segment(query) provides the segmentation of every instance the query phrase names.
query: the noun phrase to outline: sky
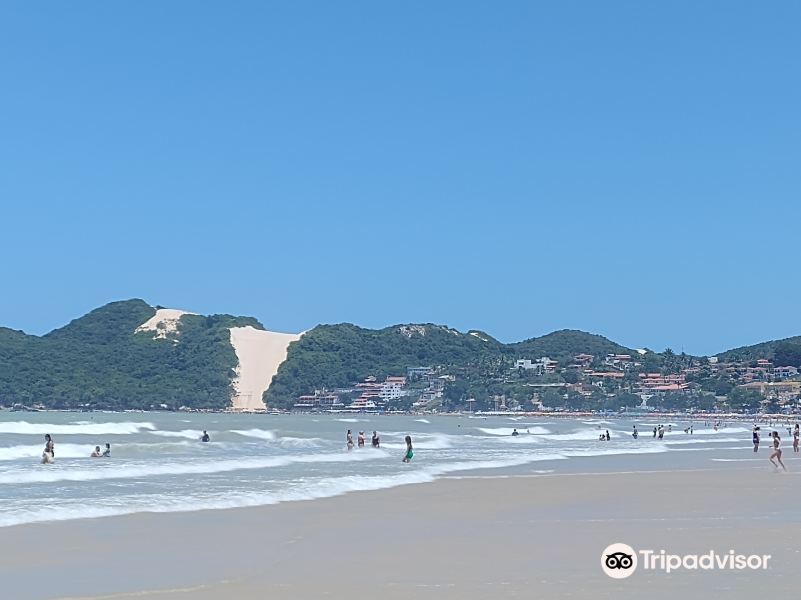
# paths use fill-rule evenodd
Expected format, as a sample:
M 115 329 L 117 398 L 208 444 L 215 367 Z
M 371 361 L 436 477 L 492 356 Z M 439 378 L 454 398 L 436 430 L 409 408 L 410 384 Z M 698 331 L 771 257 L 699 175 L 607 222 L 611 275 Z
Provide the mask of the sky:
M 8 0 L 0 9 L 0 324 L 40 335 L 110 301 L 132 298 L 194 312 L 254 315 L 270 330 L 297 332 L 321 323 L 352 322 L 368 328 L 423 321 L 485 331 L 503 341 L 517 341 L 567 327 L 596 332 L 629 346 L 711 355 L 727 348 L 801 334 L 801 109 L 801 3 L 720 1 L 631 2 L 309 1 L 33 2 Z

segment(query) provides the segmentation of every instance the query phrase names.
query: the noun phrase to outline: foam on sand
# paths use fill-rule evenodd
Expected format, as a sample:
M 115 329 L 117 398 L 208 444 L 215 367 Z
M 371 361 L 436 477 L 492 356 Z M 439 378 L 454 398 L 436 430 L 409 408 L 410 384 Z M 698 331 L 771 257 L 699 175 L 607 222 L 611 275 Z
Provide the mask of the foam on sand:
M 234 384 L 233 408 L 237 410 L 264 410 L 266 406 L 262 400 L 262 395 L 268 388 L 279 367 L 286 359 L 289 343 L 299 340 L 302 334 L 287 334 L 260 330 L 250 326 L 236 327 L 230 329 L 231 343 L 238 359 L 237 375 Z
M 135 332 L 150 331 L 156 332 L 152 339 L 166 339 L 171 335 L 177 333 L 180 319 L 184 314 L 196 314 L 191 312 L 175 309 L 166 309 L 162 308 L 156 310 L 156 314 L 147 321 L 136 328 Z

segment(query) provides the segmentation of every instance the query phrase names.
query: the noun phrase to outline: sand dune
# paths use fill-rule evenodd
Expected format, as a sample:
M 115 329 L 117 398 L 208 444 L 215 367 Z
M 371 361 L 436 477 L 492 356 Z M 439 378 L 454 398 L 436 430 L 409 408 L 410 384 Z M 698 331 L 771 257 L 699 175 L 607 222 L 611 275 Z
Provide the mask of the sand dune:
M 166 339 L 168 335 L 176 332 L 181 316 L 185 314 L 194 314 L 187 311 L 175 309 L 157 309 L 156 314 L 143 324 L 136 328 L 135 332 L 148 331 L 152 331 L 156 332 L 152 339 Z
M 268 388 L 281 363 L 286 359 L 289 344 L 299 339 L 302 334 L 286 334 L 260 330 L 248 326 L 231 328 L 231 341 L 238 359 L 237 377 L 234 383 L 236 391 L 233 398 L 233 409 L 238 410 L 262 410 L 266 407 L 262 400 L 262 395 Z

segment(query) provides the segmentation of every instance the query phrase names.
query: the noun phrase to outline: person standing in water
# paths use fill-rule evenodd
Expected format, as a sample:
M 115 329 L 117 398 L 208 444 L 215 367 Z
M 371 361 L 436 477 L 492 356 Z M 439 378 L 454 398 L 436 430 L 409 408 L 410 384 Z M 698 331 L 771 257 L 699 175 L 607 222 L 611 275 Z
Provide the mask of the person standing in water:
M 780 447 L 781 443 L 780 437 L 778 431 L 774 430 L 772 434 L 773 442 L 773 452 L 769 458 L 770 461 L 778 471 L 778 466 L 773 460 L 775 457 L 781 466 L 784 471 L 786 471 L 786 468 L 781 459 L 782 451 Z
M 92 453 L 91 453 L 90 457 L 97 458 L 102 457 L 100 446 L 96 446 Z
M 354 445 L 352 433 L 350 429 L 347 430 L 346 438 L 346 442 L 347 450 L 350 451 L 353 449 Z
M 760 440 L 760 435 L 759 433 L 760 429 L 758 426 L 754 426 L 752 433 L 753 451 L 755 453 L 759 452 L 758 451 Z
M 41 464 L 52 464 L 54 461 L 54 442 L 49 434 L 45 434 L 45 438 L 46 444 L 43 452 Z
M 795 426 L 793 433 L 793 449 L 794 453 L 798 453 L 800 451 L 799 446 L 801 433 L 798 422 Z
M 606 439 L 606 441 L 610 441 L 611 439 L 611 438 L 610 434 L 608 430 L 606 430 L 606 435 L 605 433 Z
M 364 432 L 360 431 L 358 435 L 357 441 L 358 445 L 359 448 L 363 448 L 365 445 L 365 439 Z
M 639 435 L 635 424 L 633 427 L 633 431 L 632 436 L 634 439 L 637 439 Z
M 200 441 L 203 442 L 210 442 L 210 437 L 206 430 L 203 430 L 203 434 Z
M 110 443 L 106 443 L 105 445 L 105 449 L 102 454 L 102 457 L 110 457 Z
M 518 436 L 519 434 L 519 433 L 516 428 L 514 428 L 512 434 L 510 435 L 514 436 Z
M 371 442 L 372 442 L 372 447 L 375 448 L 379 448 L 380 446 L 380 439 L 376 431 L 373 431 Z
M 654 427 L 653 430 L 653 438 L 656 438 L 657 436 L 657 427 Z
M 412 459 L 414 454 L 413 453 L 412 439 L 408 434 L 405 438 L 406 445 L 407 447 L 406 452 L 402 461 L 404 463 L 409 463 Z

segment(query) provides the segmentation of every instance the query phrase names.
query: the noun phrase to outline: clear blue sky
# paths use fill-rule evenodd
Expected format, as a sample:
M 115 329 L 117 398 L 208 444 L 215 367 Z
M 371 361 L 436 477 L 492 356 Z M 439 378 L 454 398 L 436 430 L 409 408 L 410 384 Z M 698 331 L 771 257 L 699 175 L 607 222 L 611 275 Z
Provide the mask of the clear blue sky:
M 403 322 L 434 322 L 486 331 L 507 342 L 563 328 L 583 328 L 631 345 L 705 354 L 766 339 L 801 334 L 801 35 L 801 2 L 511 2 L 197 2 L 181 2 L 3 2 L 0 6 L 0 324 L 41 334 L 109 301 L 137 297 L 169 307 L 257 316 L 269 329 L 299 331 L 321 322 L 352 322 L 372 328 Z

